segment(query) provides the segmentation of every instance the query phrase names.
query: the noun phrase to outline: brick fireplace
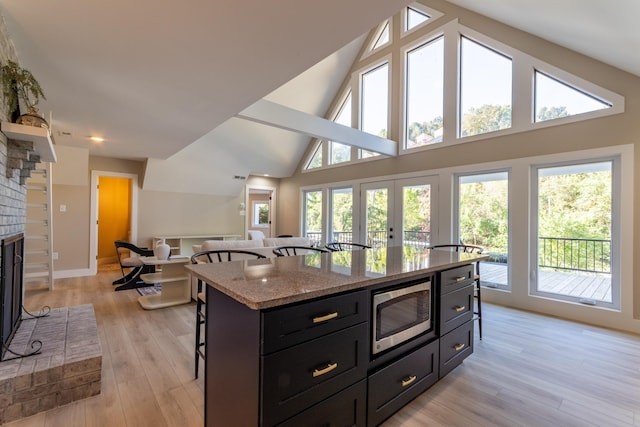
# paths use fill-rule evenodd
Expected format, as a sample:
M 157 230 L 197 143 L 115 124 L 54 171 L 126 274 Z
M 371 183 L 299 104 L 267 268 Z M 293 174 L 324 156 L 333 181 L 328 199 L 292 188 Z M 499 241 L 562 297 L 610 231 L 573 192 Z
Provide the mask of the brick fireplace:
M 0 252 L 0 272 L 6 283 L 10 283 L 10 291 L 2 299 L 0 318 L 7 317 L 7 324 L 0 326 L 2 340 L 8 347 L 0 364 L 0 424 L 24 417 L 81 399 L 99 394 L 101 389 L 102 354 L 93 305 L 85 305 L 51 309 L 46 317 L 31 318 L 24 313 L 22 308 L 24 289 L 22 258 L 22 236 L 25 232 L 26 224 L 27 195 L 26 182 L 31 172 L 40 161 L 32 142 L 6 138 L 4 134 L 0 132 L 0 238 L 12 250 Z M 9 360 L 14 354 L 29 354 L 39 349 L 39 353 L 28 357 Z

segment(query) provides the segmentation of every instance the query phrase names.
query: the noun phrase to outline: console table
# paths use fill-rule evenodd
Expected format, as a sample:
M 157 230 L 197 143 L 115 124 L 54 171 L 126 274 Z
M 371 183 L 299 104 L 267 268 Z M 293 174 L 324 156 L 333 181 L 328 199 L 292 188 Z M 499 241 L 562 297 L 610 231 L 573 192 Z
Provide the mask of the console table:
M 171 248 L 171 255 L 184 255 L 191 256 L 193 253 L 192 246 L 201 244 L 204 240 L 238 240 L 241 236 L 237 234 L 202 234 L 198 235 L 177 235 L 157 236 L 153 237 L 152 246 L 153 249 L 159 241 L 164 240 Z
M 335 425 L 376 426 L 439 380 L 473 353 L 473 263 L 488 258 L 480 255 L 398 247 L 385 249 L 306 255 L 187 266 L 194 276 L 206 282 L 205 423 L 206 427 L 234 425 L 293 427 L 304 425 Z M 380 354 L 371 354 L 371 303 L 374 292 L 402 286 L 409 282 L 426 279 L 434 283 L 434 331 L 420 335 Z
M 190 278 L 183 266 L 190 262 L 190 258 L 186 256 L 171 256 L 169 260 L 159 260 L 155 257 L 140 257 L 140 260 L 146 265 L 152 265 L 163 268 L 160 272 L 144 274 L 140 275 L 141 280 L 145 283 L 149 284 L 162 283 L 162 289 L 159 294 L 151 295 L 144 295 L 139 297 L 138 301 L 144 309 L 157 309 L 182 304 L 189 303 L 191 298 L 191 293 Z

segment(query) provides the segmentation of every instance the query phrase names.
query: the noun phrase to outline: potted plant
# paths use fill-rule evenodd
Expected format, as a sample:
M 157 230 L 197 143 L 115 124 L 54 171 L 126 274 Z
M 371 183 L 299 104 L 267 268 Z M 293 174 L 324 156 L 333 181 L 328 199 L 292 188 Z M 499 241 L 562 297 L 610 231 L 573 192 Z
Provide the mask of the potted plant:
M 3 64 L 0 68 L 4 99 L 7 110 L 7 119 L 12 122 L 27 124 L 27 125 L 48 127 L 45 120 L 41 117 L 36 106 L 41 98 L 46 99 L 41 87 L 38 82 L 29 70 L 22 68 L 19 64 L 9 59 L 6 64 Z M 27 113 L 20 115 L 20 101 L 27 107 Z

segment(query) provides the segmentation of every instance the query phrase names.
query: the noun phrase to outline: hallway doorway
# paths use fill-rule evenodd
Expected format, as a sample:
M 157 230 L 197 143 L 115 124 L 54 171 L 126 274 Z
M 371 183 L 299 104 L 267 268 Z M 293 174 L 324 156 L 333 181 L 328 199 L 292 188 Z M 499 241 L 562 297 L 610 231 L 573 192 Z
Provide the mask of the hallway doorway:
M 90 238 L 90 266 L 91 274 L 96 274 L 98 264 L 118 262 L 114 244 L 114 240 L 125 240 L 137 244 L 137 230 L 138 178 L 136 174 L 130 174 L 102 171 L 92 171 L 91 192 L 91 223 L 95 225 L 91 227 Z
M 265 237 L 275 237 L 275 189 L 267 187 L 247 186 L 246 215 L 246 231 L 261 231 Z
M 98 248 L 97 257 L 98 265 L 117 262 L 117 258 L 114 243 L 117 240 L 121 240 L 130 241 L 131 215 L 131 178 L 100 176 L 98 182 Z

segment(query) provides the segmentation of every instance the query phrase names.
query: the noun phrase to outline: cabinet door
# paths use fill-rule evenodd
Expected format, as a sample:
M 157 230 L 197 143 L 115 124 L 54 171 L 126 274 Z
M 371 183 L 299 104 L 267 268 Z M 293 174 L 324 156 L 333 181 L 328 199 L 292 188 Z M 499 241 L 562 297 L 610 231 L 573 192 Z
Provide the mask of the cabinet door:
M 263 385 L 261 398 L 262 418 L 265 426 L 276 424 L 366 377 L 368 357 L 368 328 L 366 323 L 357 325 L 269 355 L 262 358 Z
M 369 376 L 368 393 L 368 425 L 377 425 L 432 385 L 438 380 L 439 359 L 439 350 L 438 339 L 431 343 L 419 348 L 406 356 L 381 369 Z
M 474 321 L 471 320 L 440 338 L 440 378 L 443 377 L 463 361 L 467 357 L 473 353 L 474 335 Z
M 278 427 L 362 427 L 366 426 L 366 381 L 364 380 L 334 395 L 288 420 L 278 425 Z

